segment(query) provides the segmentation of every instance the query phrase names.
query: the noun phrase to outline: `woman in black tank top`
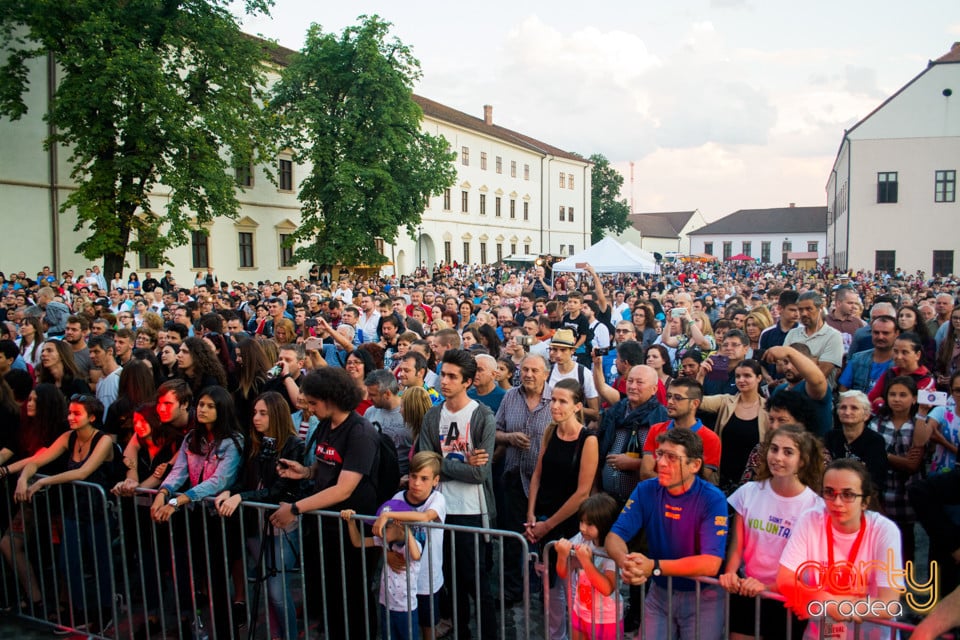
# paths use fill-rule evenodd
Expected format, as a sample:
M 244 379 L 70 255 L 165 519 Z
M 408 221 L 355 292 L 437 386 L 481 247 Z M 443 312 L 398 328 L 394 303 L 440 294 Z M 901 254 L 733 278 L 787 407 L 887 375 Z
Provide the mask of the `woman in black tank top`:
M 527 519 L 525 535 L 530 542 L 542 545 L 560 538 L 575 535 L 579 526 L 577 515 L 580 506 L 590 495 L 594 485 L 599 457 L 598 439 L 594 433 L 587 431 L 581 421 L 583 405 L 582 389 L 576 380 L 565 379 L 558 382 L 552 391 L 551 410 L 553 421 L 546 431 L 538 460 L 530 482 Z M 563 637 L 567 622 L 562 582 L 555 579 L 555 556 L 543 559 L 551 574 L 550 638 Z
M 110 538 L 103 494 L 92 487 L 74 485 L 77 499 L 64 499 L 62 512 L 63 534 L 59 554 L 59 567 L 72 604 L 73 619 L 62 621 L 74 628 L 97 632 L 110 626 L 112 619 L 109 549 Z M 111 438 L 99 429 L 104 411 L 102 403 L 93 395 L 76 395 L 70 398 L 67 419 L 69 431 L 63 434 L 48 448 L 31 457 L 23 469 L 16 487 L 15 498 L 18 502 L 30 502 L 36 493 L 51 486 L 80 481 L 104 485 L 109 481 L 105 464 L 113 460 L 115 446 Z M 38 469 L 66 454 L 66 471 L 31 482 Z M 87 584 L 84 573 L 96 575 L 96 584 Z

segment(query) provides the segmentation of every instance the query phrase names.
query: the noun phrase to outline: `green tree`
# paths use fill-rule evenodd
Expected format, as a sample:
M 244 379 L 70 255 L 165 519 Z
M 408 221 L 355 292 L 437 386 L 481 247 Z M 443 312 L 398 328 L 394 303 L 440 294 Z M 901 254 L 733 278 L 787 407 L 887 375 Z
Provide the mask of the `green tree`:
M 376 249 L 376 237 L 392 244 L 403 226 L 412 237 L 429 196 L 438 195 L 455 181 L 454 155 L 444 137 L 429 135 L 421 130 L 422 111 L 412 98 L 412 86 L 420 76 L 420 68 L 410 49 L 395 38 L 388 40 L 390 24 L 377 17 L 360 16 L 358 25 L 346 28 L 340 36 L 323 32 L 319 25 L 310 25 L 304 49 L 293 58 L 274 89 L 272 105 L 283 123 L 284 141 L 297 161 L 313 167 L 300 186 L 301 226 L 292 234 L 291 243 L 301 243 L 295 254 L 298 259 L 321 264 L 380 265 L 387 259 Z
M 89 234 L 76 249 L 89 260 L 103 258 L 107 275 L 122 270 L 127 251 L 140 251 L 161 262 L 168 248 L 186 243 L 190 231 L 218 216 L 237 216 L 238 207 L 233 169 L 235 162 L 249 162 L 269 149 L 257 87 L 265 87 L 264 42 L 243 35 L 227 0 L 142 1 L 90 0 L 4 0 L 0 9 L 0 59 L 0 115 L 16 121 L 28 111 L 22 96 L 29 88 L 27 65 L 32 58 L 51 55 L 58 68 L 58 84 L 46 118 L 53 128 L 46 145 L 63 144 L 70 154 L 71 176 L 77 187 L 64 201 L 61 211 L 75 209 L 78 219 L 76 230 L 88 229 Z M 267 13 L 273 0 L 244 0 L 247 13 Z M 149 195 L 163 193 L 166 210 L 154 211 Z
M 594 164 L 591 174 L 592 187 L 591 200 L 592 211 L 591 222 L 591 243 L 599 242 L 605 235 L 622 233 L 630 224 L 628 219 L 629 207 L 625 199 L 618 199 L 624 179 L 610 164 L 606 157 L 601 154 L 594 154 L 588 159 Z

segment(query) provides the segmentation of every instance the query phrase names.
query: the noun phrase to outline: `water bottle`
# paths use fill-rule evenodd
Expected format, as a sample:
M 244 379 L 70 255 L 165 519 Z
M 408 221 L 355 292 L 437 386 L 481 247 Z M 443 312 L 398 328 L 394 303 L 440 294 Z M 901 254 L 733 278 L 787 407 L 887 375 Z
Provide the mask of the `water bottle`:
M 209 635 L 205 626 L 204 626 L 201 614 L 199 610 L 197 610 L 194 621 L 192 625 L 192 640 L 209 640 Z

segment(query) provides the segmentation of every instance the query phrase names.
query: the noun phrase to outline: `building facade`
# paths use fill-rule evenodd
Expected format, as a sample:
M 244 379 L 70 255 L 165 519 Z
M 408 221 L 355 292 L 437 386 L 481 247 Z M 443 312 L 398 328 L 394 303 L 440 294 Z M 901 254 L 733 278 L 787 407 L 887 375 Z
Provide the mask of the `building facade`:
M 788 263 L 787 253 L 816 253 L 819 260 L 826 257 L 826 207 L 797 207 L 792 205 L 780 208 L 740 210 L 689 233 L 690 243 L 689 253 L 712 255 L 724 260 L 742 254 L 751 257 L 763 264 Z
M 689 249 L 689 233 L 706 225 L 706 221 L 698 209 L 691 211 L 635 213 L 629 215 L 630 226 L 618 236 L 618 240 L 631 244 L 651 253 L 668 254 L 685 254 Z
M 831 264 L 841 268 L 892 271 L 897 268 L 910 272 L 922 271 L 929 275 L 949 275 L 957 272 L 954 249 L 960 226 L 960 209 L 956 195 L 956 181 L 960 158 L 960 95 L 954 95 L 960 88 L 960 43 L 955 43 L 949 53 L 930 63 L 927 68 L 845 133 L 826 184 L 828 217 L 827 243 Z
M 440 262 L 489 263 L 520 253 L 569 255 L 590 245 L 590 162 L 576 155 L 493 123 L 493 107 L 484 107 L 484 118 L 477 118 L 422 97 L 413 96 L 424 111 L 423 130 L 444 136 L 456 154 L 456 183 L 441 196 L 431 198 L 420 225 L 412 237 L 401 230 L 396 244 L 378 246 L 391 265 L 384 269 L 409 274 L 421 262 L 429 268 Z M 71 190 L 69 151 L 56 145 L 44 150 L 43 140 L 50 134 L 43 120 L 56 80 L 47 61 L 33 60 L 30 68 L 29 113 L 19 121 L 0 120 L 0 216 L 16 230 L 16 239 L 0 255 L 0 272 L 23 271 L 33 274 L 48 265 L 58 272 L 71 268 L 82 272 L 89 262 L 73 252 L 87 233 L 74 231 L 77 216 L 69 211 L 59 215 L 58 209 Z M 221 279 L 242 281 L 279 280 L 305 273 L 310 265 L 294 263 L 291 249 L 283 247 L 284 240 L 301 222 L 297 193 L 310 168 L 296 163 L 290 153 L 280 153 L 273 168 L 278 182 L 269 181 L 262 166 L 236 170 L 240 214 L 237 219 L 217 218 L 202 231 L 193 232 L 189 243 L 168 252 L 168 264 L 154 264 L 135 254 L 127 255 L 128 271 L 172 271 L 182 283 L 193 281 L 190 274 L 213 267 Z M 151 195 L 152 210 L 162 213 L 170 195 L 161 187 Z M 278 66 L 291 51 L 282 49 L 271 57 Z

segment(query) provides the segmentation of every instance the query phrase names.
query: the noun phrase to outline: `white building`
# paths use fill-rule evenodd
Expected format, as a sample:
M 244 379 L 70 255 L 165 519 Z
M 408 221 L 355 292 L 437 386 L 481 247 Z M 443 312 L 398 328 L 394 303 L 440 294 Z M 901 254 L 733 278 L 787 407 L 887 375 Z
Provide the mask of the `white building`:
M 663 255 L 667 253 L 684 254 L 689 248 L 689 233 L 706 225 L 706 221 L 698 209 L 691 211 L 633 213 L 628 216 L 631 225 L 618 236 L 618 240 L 632 244 L 646 251 Z
M 788 207 L 764 209 L 739 210 L 689 233 L 690 243 L 689 253 L 713 255 L 725 260 L 733 256 L 741 254 L 751 257 L 762 263 L 786 263 L 789 259 L 786 254 L 797 253 L 816 253 L 819 260 L 826 256 L 826 207 L 797 207 L 792 204 Z
M 955 95 L 960 89 L 960 43 L 955 43 L 949 53 L 928 64 L 927 68 L 845 133 L 826 185 L 828 217 L 827 243 L 831 264 L 841 268 L 891 271 L 898 267 L 910 273 L 921 270 L 929 274 L 951 274 L 957 271 L 954 254 L 960 223 L 960 209 L 956 196 L 956 180 L 960 157 L 960 95 Z
M 487 263 L 518 253 L 568 255 L 589 246 L 591 208 L 590 189 L 591 163 L 578 156 L 493 123 L 493 108 L 485 107 L 484 119 L 473 117 L 430 100 L 414 96 L 424 112 L 423 129 L 432 134 L 443 134 L 456 152 L 457 182 L 442 196 L 431 199 L 418 232 L 419 242 L 402 232 L 395 246 L 380 247 L 399 273 L 410 273 L 420 261 L 431 267 L 438 262 Z M 29 113 L 16 123 L 0 119 L 0 215 L 15 236 L 0 255 L 0 272 L 23 270 L 32 274 L 49 265 L 57 272 L 72 268 L 81 272 L 89 263 L 73 251 L 86 234 L 74 232 L 76 214 L 56 212 L 72 188 L 67 150 L 62 147 L 42 148 L 48 132 L 42 118 L 49 98 L 46 60 L 33 60 L 30 68 Z M 207 228 L 209 236 L 194 232 L 191 243 L 168 252 L 169 264 L 154 265 L 131 253 L 127 258 L 130 270 L 160 272 L 170 268 L 182 284 L 193 280 L 189 274 L 212 266 L 223 280 L 277 280 L 305 273 L 310 265 L 292 263 L 291 250 L 282 248 L 283 239 L 300 224 L 300 205 L 296 195 L 310 168 L 295 164 L 289 154 L 280 153 L 274 168 L 279 184 L 268 181 L 262 167 L 237 172 L 241 210 L 237 219 L 217 218 Z M 169 193 L 159 190 L 150 195 L 153 211 L 163 212 Z M 280 66 L 290 51 L 281 48 L 270 57 Z

